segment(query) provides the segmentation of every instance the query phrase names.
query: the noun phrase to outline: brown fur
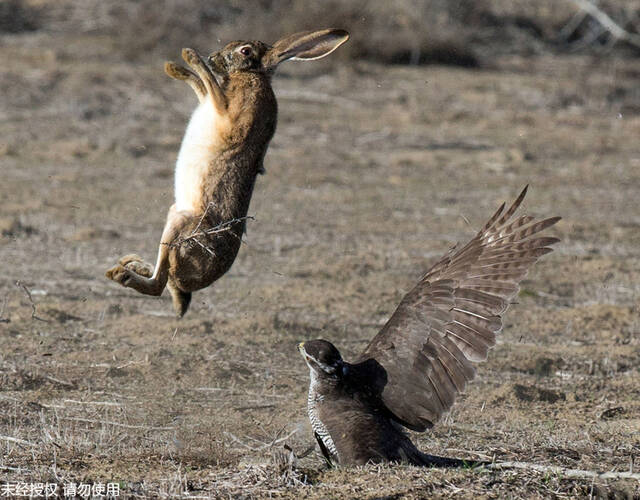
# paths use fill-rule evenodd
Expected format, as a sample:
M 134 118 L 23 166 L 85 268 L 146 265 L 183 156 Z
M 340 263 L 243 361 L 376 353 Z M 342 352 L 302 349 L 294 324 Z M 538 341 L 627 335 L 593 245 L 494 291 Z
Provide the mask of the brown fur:
M 208 286 L 228 271 L 237 256 L 245 226 L 245 221 L 257 174 L 264 172 L 263 161 L 269 143 L 275 131 L 277 118 L 277 103 L 271 87 L 271 76 L 279 63 L 290 58 L 314 60 L 329 54 L 348 39 L 348 34 L 341 30 L 323 30 L 292 35 L 277 42 L 271 47 L 261 42 L 233 42 L 209 57 L 209 65 L 192 49 L 184 49 L 181 56 L 191 69 L 169 62 L 165 64 L 165 72 L 173 78 L 187 82 L 195 92 L 201 104 L 210 99 L 215 110 L 214 125 L 206 145 L 207 164 L 192 174 L 197 177 L 196 194 L 188 194 L 194 210 L 180 210 L 174 205 L 170 208 L 161 240 L 156 267 L 151 275 L 152 267 L 137 256 L 125 256 L 105 274 L 110 279 L 147 295 L 160 295 L 168 283 L 177 315 L 182 316 L 188 308 L 192 292 Z

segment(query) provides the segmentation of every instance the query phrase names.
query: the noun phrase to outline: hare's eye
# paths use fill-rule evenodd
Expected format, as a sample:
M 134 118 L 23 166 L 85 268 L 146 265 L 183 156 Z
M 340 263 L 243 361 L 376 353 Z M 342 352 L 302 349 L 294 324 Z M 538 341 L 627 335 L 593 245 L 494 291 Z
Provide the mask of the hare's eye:
M 240 53 L 245 56 L 247 56 L 251 55 L 251 48 L 247 46 L 240 48 Z

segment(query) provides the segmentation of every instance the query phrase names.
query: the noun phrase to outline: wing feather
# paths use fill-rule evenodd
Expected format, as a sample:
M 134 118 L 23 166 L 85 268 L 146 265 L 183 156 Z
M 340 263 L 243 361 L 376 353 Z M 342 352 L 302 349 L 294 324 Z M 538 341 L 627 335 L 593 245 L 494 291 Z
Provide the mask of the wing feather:
M 558 242 L 558 238 L 535 235 L 555 224 L 561 218 L 553 217 L 537 221 L 527 215 L 513 217 L 528 191 L 526 186 L 516 200 L 505 210 L 506 204 L 502 204 L 473 239 L 461 248 L 454 247 L 424 275 L 417 285 L 405 296 L 392 316 L 360 357 L 360 361 L 374 359 L 384 368 L 387 379 L 381 394 L 382 401 L 399 422 L 412 429 L 422 431 L 431 426 L 453 405 L 455 398 L 475 376 L 474 362 L 485 361 L 488 351 L 496 344 L 496 336 L 502 329 L 502 315 L 507 310 L 510 300 L 518 293 L 520 280 L 524 278 L 532 265 L 542 256 L 552 251 L 550 246 Z

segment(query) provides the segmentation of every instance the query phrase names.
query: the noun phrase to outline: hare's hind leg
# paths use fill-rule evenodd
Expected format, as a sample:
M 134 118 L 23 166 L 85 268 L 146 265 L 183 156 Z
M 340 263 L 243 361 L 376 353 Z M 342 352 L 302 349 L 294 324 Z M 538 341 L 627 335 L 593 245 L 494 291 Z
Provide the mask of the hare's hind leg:
M 198 98 L 199 102 L 203 102 L 207 96 L 207 91 L 204 85 L 198 76 L 190 70 L 172 62 L 166 62 L 164 67 L 166 75 L 178 80 L 184 81 L 192 87 Z
M 149 278 L 153 275 L 154 267 L 152 264 L 146 262 L 139 256 L 135 254 L 130 254 L 120 258 L 118 262 L 120 265 L 134 272 L 139 275 Z
M 159 296 L 166 286 L 169 274 L 169 258 L 170 246 L 178 237 L 188 218 L 186 214 L 176 212 L 175 205 L 170 209 L 166 225 L 163 231 L 156 264 L 151 275 L 150 266 L 135 255 L 123 257 L 116 266 L 109 269 L 106 273 L 106 277 L 126 287 L 132 288 L 143 294 Z
M 189 48 L 182 49 L 182 56 L 184 60 L 196 73 L 202 82 L 207 92 L 211 97 L 217 111 L 221 114 L 225 113 L 227 109 L 227 100 L 214 75 L 198 53 L 194 50 Z
M 132 260 L 131 257 L 138 257 L 129 255 L 120 259 L 118 264 L 106 271 L 105 276 L 110 279 L 126 287 L 132 288 L 143 294 L 157 296 L 161 295 L 166 285 L 168 277 L 168 246 L 160 244 L 156 266 L 152 275 L 150 271 L 151 266 L 143 261 Z

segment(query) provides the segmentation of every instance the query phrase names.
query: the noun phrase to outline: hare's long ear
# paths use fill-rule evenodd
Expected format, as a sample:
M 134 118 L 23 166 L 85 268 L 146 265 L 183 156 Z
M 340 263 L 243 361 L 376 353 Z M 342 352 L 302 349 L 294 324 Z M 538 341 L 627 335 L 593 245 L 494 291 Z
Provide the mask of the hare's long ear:
M 266 69 L 274 69 L 280 63 L 288 59 L 297 60 L 312 60 L 319 59 L 326 56 L 335 50 L 342 44 L 348 40 L 349 36 L 347 31 L 339 29 L 327 29 L 318 31 L 310 31 L 293 34 L 278 41 L 267 51 L 263 57 L 263 64 Z

